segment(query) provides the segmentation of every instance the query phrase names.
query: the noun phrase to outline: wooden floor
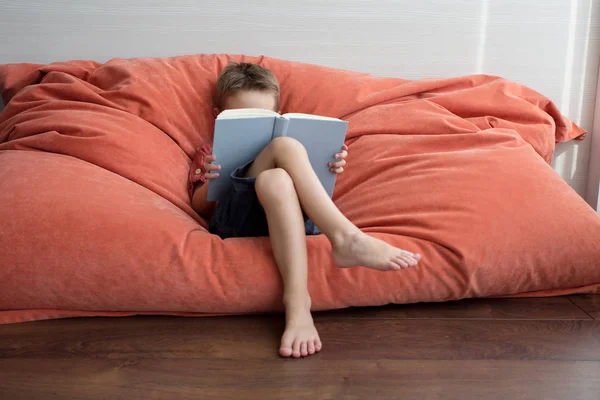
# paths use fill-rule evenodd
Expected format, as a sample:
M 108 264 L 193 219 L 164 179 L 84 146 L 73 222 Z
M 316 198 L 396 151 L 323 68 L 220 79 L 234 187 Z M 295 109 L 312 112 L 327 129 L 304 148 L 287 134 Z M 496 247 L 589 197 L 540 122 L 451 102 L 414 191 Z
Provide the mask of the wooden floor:
M 258 316 L 203 318 L 148 317 L 67 319 L 0 326 L 0 399 L 262 399 L 516 399 L 600 399 L 600 296 L 572 296 L 553 298 L 474 300 L 447 303 L 344 310 L 315 314 L 315 322 L 324 344 L 322 352 L 315 356 L 295 360 L 278 358 L 277 351 L 284 320 L 280 316 Z

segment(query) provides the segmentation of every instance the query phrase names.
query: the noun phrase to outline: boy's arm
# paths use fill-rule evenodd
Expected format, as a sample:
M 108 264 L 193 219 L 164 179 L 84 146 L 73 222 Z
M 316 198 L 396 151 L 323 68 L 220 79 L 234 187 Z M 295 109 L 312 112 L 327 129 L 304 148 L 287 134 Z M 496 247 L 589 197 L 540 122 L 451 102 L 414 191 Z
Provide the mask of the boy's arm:
M 211 217 L 216 206 L 216 202 L 211 202 L 207 201 L 208 187 L 210 180 L 219 176 L 218 170 L 220 170 L 220 166 L 215 164 L 210 164 L 217 159 L 211 154 L 212 148 L 211 144 L 205 143 L 204 145 L 197 147 L 195 156 L 190 167 L 188 179 L 188 189 L 191 200 L 191 205 L 195 212 L 207 219 Z
M 207 200 L 208 189 L 209 181 L 195 188 L 192 198 L 191 205 L 194 210 L 203 218 L 209 219 L 212 215 L 216 206 L 216 202 L 211 202 Z

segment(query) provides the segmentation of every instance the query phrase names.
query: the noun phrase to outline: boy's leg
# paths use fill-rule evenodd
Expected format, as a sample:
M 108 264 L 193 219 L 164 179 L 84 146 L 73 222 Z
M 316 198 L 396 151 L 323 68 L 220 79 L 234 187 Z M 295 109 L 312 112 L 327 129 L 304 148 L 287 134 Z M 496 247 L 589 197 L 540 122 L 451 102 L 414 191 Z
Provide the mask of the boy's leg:
M 417 265 L 421 256 L 394 247 L 382 241 L 364 234 L 339 211 L 321 184 L 309 161 L 306 151 L 300 143 L 290 137 L 280 137 L 273 140 L 257 157 L 247 172 L 247 176 L 259 177 L 262 172 L 275 168 L 280 168 L 286 171 L 292 179 L 296 192 L 303 210 L 331 242 L 335 260 L 341 267 L 362 266 L 383 270 L 393 270 Z
M 280 355 L 286 357 L 292 356 L 297 357 L 310 355 L 321 349 L 321 343 L 310 313 L 311 302 L 307 286 L 307 262 L 305 228 L 302 212 L 291 178 L 283 169 L 276 168 L 262 172 L 257 178 L 255 185 L 257 195 L 266 215 L 274 256 L 282 277 L 284 285 L 284 292 L 283 299 L 286 312 L 286 328 L 281 340 Z

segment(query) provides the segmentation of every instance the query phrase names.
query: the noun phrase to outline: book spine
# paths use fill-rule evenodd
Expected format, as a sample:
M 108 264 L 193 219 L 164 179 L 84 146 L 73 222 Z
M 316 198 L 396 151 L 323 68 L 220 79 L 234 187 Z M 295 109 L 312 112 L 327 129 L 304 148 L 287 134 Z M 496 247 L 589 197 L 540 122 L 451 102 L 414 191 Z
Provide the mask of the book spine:
M 287 136 L 287 132 L 290 120 L 286 117 L 279 117 L 277 118 L 276 118 L 273 135 L 273 138 L 283 136 Z

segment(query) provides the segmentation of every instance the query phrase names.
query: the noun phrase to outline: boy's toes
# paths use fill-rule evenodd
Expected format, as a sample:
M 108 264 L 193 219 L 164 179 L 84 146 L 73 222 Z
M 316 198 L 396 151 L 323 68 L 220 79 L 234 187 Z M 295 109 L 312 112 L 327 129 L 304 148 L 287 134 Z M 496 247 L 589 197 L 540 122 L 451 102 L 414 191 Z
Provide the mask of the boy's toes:
M 409 266 L 408 261 L 404 256 L 396 256 L 393 260 L 393 262 L 397 264 L 402 268 L 406 268 Z
M 302 356 L 304 357 L 308 356 L 307 343 L 303 341 L 301 345 L 300 351 Z
M 292 348 L 290 347 L 280 347 L 280 348 L 279 352 L 282 357 L 290 357 L 292 354 Z
M 282 357 L 290 357 L 292 354 L 292 339 L 288 337 L 290 336 L 284 335 L 282 338 L 279 352 Z
M 292 346 L 292 356 L 295 358 L 297 358 L 301 356 L 300 349 L 300 345 L 301 343 L 297 340 L 295 340 Z
M 421 257 L 420 255 L 415 253 L 416 254 L 411 254 L 410 257 L 411 260 L 414 261 L 415 265 L 420 261 Z
M 416 265 L 416 261 L 412 256 L 404 255 L 400 257 L 404 260 L 403 261 L 407 264 L 407 267 L 412 267 Z
M 414 263 L 418 263 L 420 261 L 421 257 L 419 254 L 415 253 L 409 253 L 408 256 L 410 260 L 416 262 Z
M 322 348 L 322 344 L 319 337 L 315 341 L 315 349 L 317 352 L 321 350 Z
M 313 340 L 309 340 L 307 348 L 309 356 L 315 353 L 315 341 Z
M 394 260 L 390 260 L 387 270 L 398 270 L 404 268 L 400 262 L 401 261 Z

